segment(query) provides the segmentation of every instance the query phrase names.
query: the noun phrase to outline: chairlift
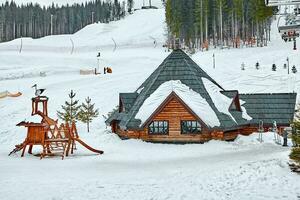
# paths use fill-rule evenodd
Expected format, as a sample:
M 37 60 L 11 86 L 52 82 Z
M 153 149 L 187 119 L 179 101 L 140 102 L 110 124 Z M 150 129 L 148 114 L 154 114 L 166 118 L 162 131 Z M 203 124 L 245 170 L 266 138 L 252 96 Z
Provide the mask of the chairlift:
M 293 41 L 294 43 L 294 50 L 297 50 L 296 39 L 298 36 L 299 38 L 300 30 L 300 18 L 298 15 L 300 12 L 299 5 L 300 7 L 300 0 L 265 0 L 265 2 L 266 6 L 275 7 L 282 6 L 286 6 L 286 8 L 284 14 L 278 14 L 281 15 L 278 20 L 278 25 L 277 23 L 278 30 L 281 35 L 282 39 L 286 42 L 290 41 L 289 42 Z M 295 6 L 294 8 L 294 12 L 292 13 L 287 13 L 287 6 Z M 285 24 L 279 26 L 279 24 L 281 17 L 285 17 Z
M 300 31 L 300 20 L 299 16 L 298 16 L 293 13 L 287 13 L 279 17 L 277 25 L 278 29 L 278 32 L 282 34 L 281 35 L 282 39 L 286 42 L 292 42 L 290 41 L 296 42 L 296 38 L 299 37 Z M 279 25 L 280 23 L 280 19 L 283 17 L 285 17 L 284 21 L 284 25 Z
M 300 5 L 300 0 L 265 0 L 265 4 L 268 6 L 272 7 L 274 6 L 289 5 Z

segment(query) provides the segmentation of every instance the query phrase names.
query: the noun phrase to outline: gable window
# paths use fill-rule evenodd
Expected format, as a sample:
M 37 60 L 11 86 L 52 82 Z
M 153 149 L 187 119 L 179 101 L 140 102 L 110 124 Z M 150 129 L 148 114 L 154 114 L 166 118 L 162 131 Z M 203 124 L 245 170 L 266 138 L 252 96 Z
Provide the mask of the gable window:
M 148 128 L 149 135 L 150 134 L 154 134 L 152 135 L 158 134 L 167 135 L 169 131 L 169 125 L 168 121 L 152 121 Z
M 201 124 L 197 121 L 181 121 L 181 134 L 200 134 L 202 129 L 201 126 Z

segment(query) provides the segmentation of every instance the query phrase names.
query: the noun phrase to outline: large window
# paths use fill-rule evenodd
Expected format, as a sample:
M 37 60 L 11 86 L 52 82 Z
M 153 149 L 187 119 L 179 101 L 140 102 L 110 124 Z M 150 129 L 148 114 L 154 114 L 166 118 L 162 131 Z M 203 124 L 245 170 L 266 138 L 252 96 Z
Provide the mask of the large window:
M 169 125 L 168 121 L 153 121 L 149 126 L 148 128 L 149 132 L 149 134 L 160 134 L 165 135 L 163 134 L 168 134 L 169 130 Z
M 200 134 L 201 132 L 201 124 L 197 121 L 181 121 L 181 134 Z

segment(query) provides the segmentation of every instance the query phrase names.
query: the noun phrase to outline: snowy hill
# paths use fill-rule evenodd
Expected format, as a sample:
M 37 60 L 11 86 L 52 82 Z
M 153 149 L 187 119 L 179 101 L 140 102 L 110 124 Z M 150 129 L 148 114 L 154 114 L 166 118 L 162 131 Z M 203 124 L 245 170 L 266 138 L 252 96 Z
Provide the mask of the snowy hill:
M 120 92 L 132 92 L 152 73 L 169 53 L 162 46 L 165 40 L 164 9 L 138 11 L 122 20 L 106 24 L 93 24 L 72 35 L 49 36 L 41 39 L 22 38 L 23 47 L 20 54 L 21 39 L 0 44 L 0 91 L 23 92 L 22 97 L 0 99 L 0 187 L 0 194 L 9 199 L 29 198 L 40 199 L 296 199 L 300 196 L 299 178 L 290 172 L 287 165 L 289 149 L 276 145 L 273 140 L 273 134 L 269 133 L 264 136 L 265 143 L 256 142 L 257 135 L 242 137 L 232 143 L 214 141 L 201 145 L 197 144 L 181 145 L 151 144 L 134 140 L 122 141 L 106 129 L 103 117 L 118 104 Z M 41 88 L 47 88 L 45 93 L 49 98 L 49 116 L 56 119 L 56 112 L 64 102 L 72 88 L 77 94 L 76 98 L 83 101 L 88 95 L 100 110 L 100 116 L 92 122 L 91 133 L 87 133 L 84 125 L 80 124 L 79 133 L 87 142 L 105 151 L 104 156 L 92 156 L 80 147 L 76 155 L 61 161 L 59 157 L 41 160 L 28 154 L 24 159 L 17 156 L 7 157 L 14 144 L 21 143 L 25 136 L 25 129 L 16 127 L 17 123 L 25 119 L 29 120 L 31 111 L 31 97 L 35 94 L 31 86 L 36 83 Z M 299 92 L 299 73 L 287 75 L 287 70 L 282 67 L 288 56 L 290 61 L 290 67 L 295 64 L 300 73 L 300 51 L 292 51 L 292 44 L 282 42 L 274 24 L 271 43 L 268 47 L 218 50 L 197 53 L 191 57 L 211 76 L 226 89 L 237 89 L 244 93 L 257 92 Z M 80 69 L 94 69 L 97 65 L 96 54 L 101 51 L 100 64 L 101 73 L 104 67 L 111 67 L 114 74 L 82 76 L 78 73 Z M 277 63 L 277 72 L 270 71 L 273 63 Z M 256 70 L 254 66 L 258 60 L 262 69 Z M 213 53 L 216 57 L 216 69 L 213 68 Z M 243 61 L 246 65 L 246 71 L 240 69 Z M 74 44 L 74 51 L 71 55 L 72 47 L 71 38 Z M 118 44 L 115 51 L 115 46 L 113 40 Z

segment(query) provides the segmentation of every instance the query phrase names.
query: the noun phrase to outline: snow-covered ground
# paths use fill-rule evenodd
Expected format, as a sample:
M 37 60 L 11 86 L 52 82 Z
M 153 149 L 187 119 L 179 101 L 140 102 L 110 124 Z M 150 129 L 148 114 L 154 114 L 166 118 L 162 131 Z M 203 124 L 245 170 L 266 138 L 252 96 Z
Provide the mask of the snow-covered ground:
M 162 47 L 164 40 L 164 11 L 160 9 L 138 11 L 122 20 L 108 24 L 93 24 L 73 35 L 51 36 L 34 40 L 27 38 L 22 38 L 23 48 L 19 54 L 21 39 L 0 44 L 0 91 L 23 92 L 22 97 L 0 99 L 0 199 L 153 199 L 300 199 L 300 177 L 290 172 L 287 162 L 290 149 L 274 144 L 272 132 L 264 135 L 264 142 L 260 143 L 255 139 L 259 136 L 240 137 L 233 143 L 214 141 L 201 145 L 197 144 L 180 145 L 152 144 L 136 140 L 122 141 L 106 129 L 103 117 L 117 105 L 119 92 L 133 92 L 153 72 L 168 54 Z M 292 51 L 292 44 L 282 42 L 274 27 L 272 34 L 272 42 L 268 47 L 218 50 L 197 53 L 191 57 L 222 86 L 226 89 L 237 89 L 241 92 L 299 92 L 300 51 Z M 31 98 L 34 92 L 31 86 L 37 82 L 39 88 L 47 88 L 45 93 L 49 98 L 49 116 L 57 119 L 56 112 L 67 99 L 67 95 L 72 88 L 77 94 L 77 98 L 82 101 L 89 95 L 100 111 L 99 117 L 92 122 L 91 133 L 87 134 L 84 124 L 79 124 L 79 133 L 82 139 L 92 146 L 104 150 L 106 154 L 97 156 L 80 147 L 74 156 L 68 157 L 63 161 L 59 158 L 48 158 L 41 160 L 37 157 L 27 155 L 21 159 L 19 154 L 10 157 L 6 156 L 16 143 L 21 143 L 25 136 L 25 129 L 14 126 L 19 122 L 30 117 L 31 109 Z M 113 74 L 80 76 L 79 69 L 92 69 L 98 66 L 96 55 L 101 51 L 100 68 L 109 67 L 113 68 Z M 299 74 L 288 74 L 282 66 L 288 56 L 290 61 L 290 67 L 296 64 Z M 273 63 L 277 64 L 277 72 L 270 71 Z M 262 69 L 256 70 L 254 66 L 258 60 Z M 216 69 L 213 68 L 213 53 L 216 58 Z M 246 65 L 246 71 L 240 69 L 243 61 Z M 70 38 L 76 47 L 71 55 L 72 45 Z M 114 39 L 118 46 L 114 52 Z M 36 154 L 40 149 L 34 149 Z M 40 76 L 41 72 L 47 76 Z

